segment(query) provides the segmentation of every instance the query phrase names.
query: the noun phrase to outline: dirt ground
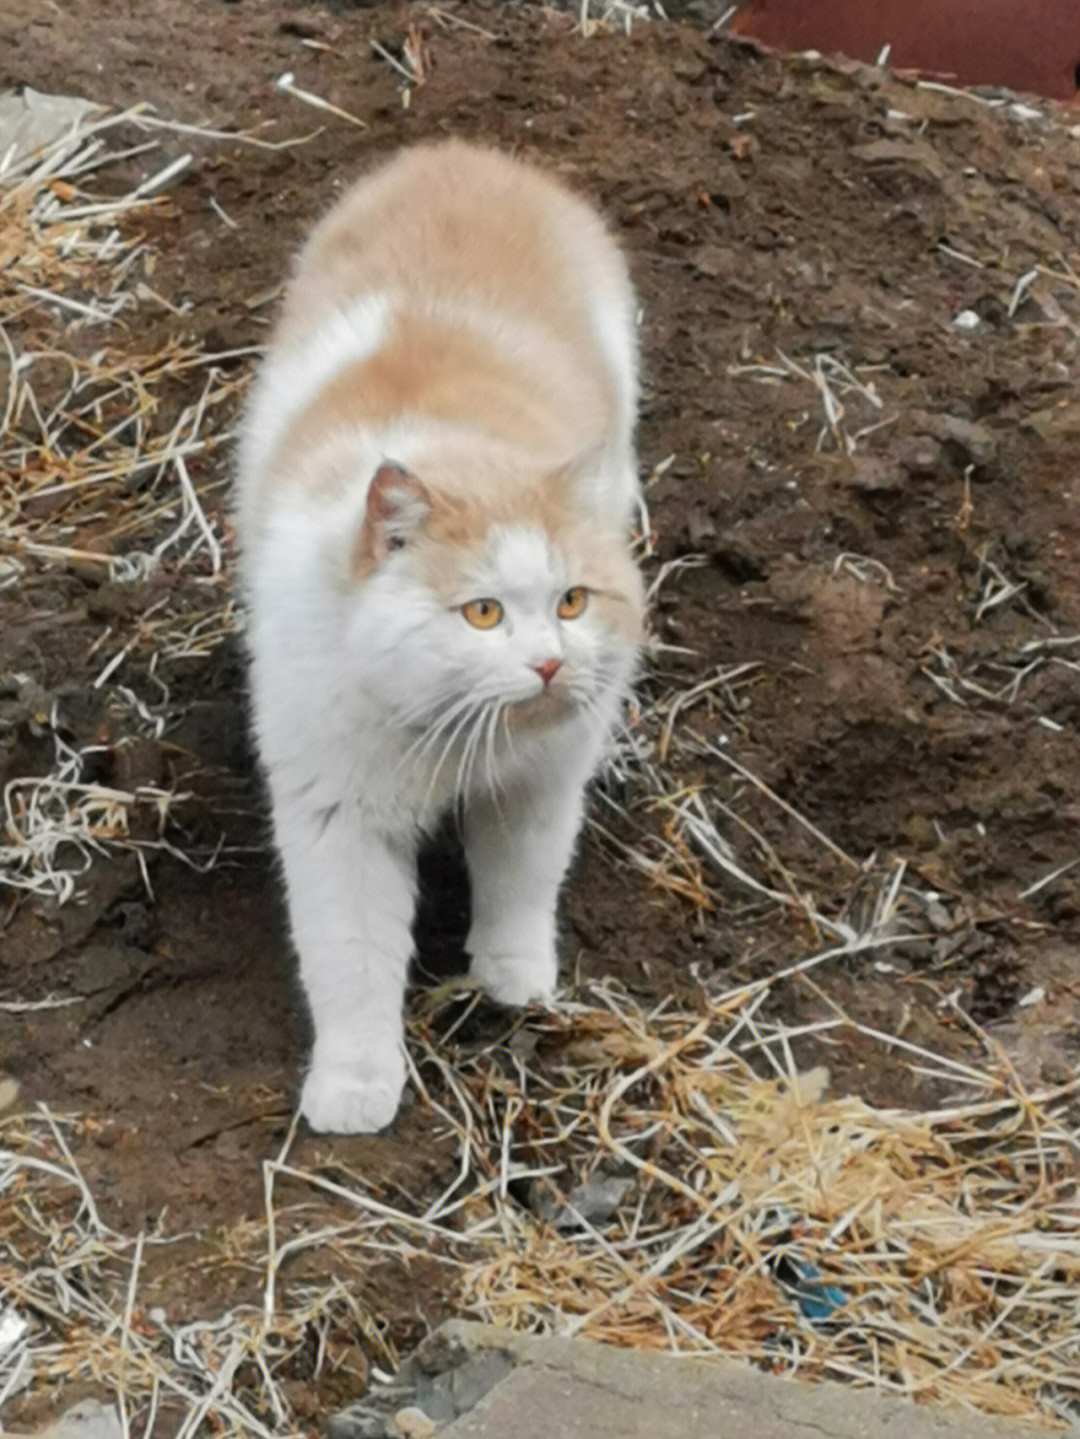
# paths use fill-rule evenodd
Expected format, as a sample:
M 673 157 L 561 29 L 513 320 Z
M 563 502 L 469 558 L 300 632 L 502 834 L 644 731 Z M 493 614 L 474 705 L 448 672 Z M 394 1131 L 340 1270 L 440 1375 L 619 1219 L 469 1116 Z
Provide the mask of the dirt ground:
M 852 1021 L 791 1041 L 800 1063 L 827 1063 L 833 1087 L 888 1106 L 942 1103 L 949 1088 L 885 1035 L 961 1060 L 1012 1066 L 1031 1086 L 1067 1079 L 1080 1059 L 1080 874 L 1075 838 L 1080 809 L 1080 408 L 1075 389 L 1080 321 L 1080 144 L 1069 111 L 989 105 L 863 68 L 772 56 L 690 25 L 653 23 L 583 35 L 566 14 L 468 3 L 414 13 L 425 29 L 426 79 L 408 91 L 371 41 L 400 56 L 405 15 L 398 6 L 203 0 L 7 0 L 0 18 L 0 87 L 26 85 L 122 106 L 146 101 L 170 119 L 300 143 L 279 150 L 176 134 L 167 143 L 195 160 L 162 200 L 131 219 L 153 250 L 155 303 L 123 316 L 123 345 L 144 355 L 177 338 L 229 353 L 262 343 L 278 286 L 305 227 L 362 167 L 403 143 L 453 132 L 531 155 L 600 201 L 626 245 L 641 296 L 645 386 L 639 437 L 652 532 L 645 568 L 656 585 L 652 652 L 640 703 L 681 693 L 676 742 L 656 751 L 674 790 L 698 792 L 738 866 L 793 902 L 754 893 L 672 828 L 671 812 L 628 786 L 600 797 L 564 907 L 568 980 L 613 973 L 641 995 L 682 994 L 777 969 L 834 938 L 813 916 L 861 930 L 892 894 L 894 947 L 828 963 L 770 993 L 771 1012 L 798 1029 L 843 1015 Z M 177 1311 L 250 1298 L 255 1280 L 221 1238 L 263 1212 L 261 1163 L 282 1145 L 307 1041 L 245 722 L 242 656 L 237 638 L 162 670 L 172 701 L 166 734 L 125 746 L 126 724 L 92 686 L 102 628 L 133 626 L 175 575 L 121 588 L 92 571 L 40 561 L 0 597 L 0 780 L 42 771 L 53 759 L 53 731 L 40 720 L 55 700 L 68 744 L 103 743 L 100 780 L 184 780 L 183 846 L 219 858 L 205 873 L 155 853 L 146 880 L 131 855 L 99 859 L 67 906 L 13 895 L 0 912 L 0 1064 L 21 1085 L 18 1102 L 76 1116 L 75 1155 L 110 1223 L 184 1238 L 146 1262 L 146 1302 Z M 431 1112 L 415 1098 L 388 1135 L 347 1141 L 300 1135 L 297 1163 L 362 1171 L 400 1201 L 423 1207 L 454 1166 Z M 364 1281 L 388 1342 L 403 1351 L 455 1305 L 443 1275 L 385 1260 Z M 460 940 L 463 900 L 450 860 L 435 857 L 421 926 L 424 967 L 442 973 Z M 311 1393 L 313 1419 L 364 1387 L 361 1361 Z M 366 126 L 308 108 L 273 85 L 283 71 Z M 217 506 L 229 463 L 225 444 L 191 468 Z M 144 693 L 148 659 L 136 644 L 113 677 Z M 23 330 L 60 333 L 45 302 L 22 312 Z M 221 361 L 239 405 L 249 354 Z M 139 175 L 137 156 L 100 178 L 121 192 Z M 70 340 L 88 353 L 106 337 L 91 323 Z

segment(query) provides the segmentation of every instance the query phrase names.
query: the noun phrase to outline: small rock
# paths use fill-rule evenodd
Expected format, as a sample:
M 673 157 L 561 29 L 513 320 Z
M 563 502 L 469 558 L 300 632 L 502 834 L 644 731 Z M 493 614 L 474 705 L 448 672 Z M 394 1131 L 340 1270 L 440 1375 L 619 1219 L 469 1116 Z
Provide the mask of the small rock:
M 690 263 L 701 273 L 710 278 L 716 278 L 733 274 L 738 267 L 738 258 L 734 249 L 711 243 L 705 243 L 695 249 L 690 256 Z
M 922 174 L 939 182 L 943 180 L 947 171 L 947 167 L 930 144 L 922 139 L 904 140 L 883 139 L 853 146 L 850 153 L 855 158 L 872 166 L 897 165 Z
M 345 1409 L 331 1416 L 326 1423 L 326 1439 L 384 1439 L 386 1431 L 385 1420 L 369 1411 L 349 1409 Z
M 533 1206 L 538 1215 L 559 1229 L 578 1229 L 583 1222 L 590 1224 L 603 1223 L 614 1214 L 631 1188 L 633 1181 L 628 1178 L 597 1173 L 571 1190 L 564 1204 L 546 1195 L 538 1195 Z
M 986 425 L 950 414 L 915 411 L 911 417 L 913 423 L 920 429 L 943 443 L 955 445 L 973 462 L 980 466 L 987 466 L 995 460 L 999 448 L 997 437 Z
M 16 1101 L 19 1093 L 19 1083 L 15 1078 L 0 1074 L 0 1112 L 12 1107 Z
M 22 1341 L 29 1330 L 30 1326 L 28 1321 L 11 1307 L 0 1312 L 0 1358 L 6 1355 Z
M 829 1085 L 830 1074 L 827 1066 L 817 1066 L 796 1074 L 788 1083 L 788 1093 L 798 1106 L 812 1106 L 823 1102 Z
M 949 415 L 942 416 L 942 438 L 957 445 L 977 464 L 984 465 L 991 463 L 995 459 L 998 448 L 998 441 L 991 431 L 984 425 Z
M 903 477 L 899 466 L 884 458 L 870 455 L 855 455 L 850 460 L 850 477 L 849 482 L 854 489 L 865 492 L 885 492 L 898 490 L 902 487 Z
M 717 535 L 717 528 L 714 518 L 703 505 L 697 505 L 691 512 L 686 525 L 686 533 L 691 549 L 699 550 L 705 546 L 706 542 L 715 539 Z
M 940 933 L 947 931 L 953 926 L 953 920 L 945 906 L 937 899 L 928 899 L 924 905 L 925 917 L 934 930 Z
M 476 1353 L 464 1359 L 458 1355 L 440 1360 L 452 1366 L 436 1373 L 421 1372 L 417 1381 L 415 1398 L 422 1411 L 440 1426 L 447 1424 L 470 1411 L 513 1370 L 515 1361 L 504 1353 L 494 1350 Z
M 892 450 L 892 459 L 897 465 L 909 474 L 920 475 L 930 475 L 940 470 L 943 460 L 942 444 L 931 435 L 927 434 L 901 436 Z
M 517 1031 L 506 1043 L 506 1048 L 519 1059 L 524 1062 L 528 1062 L 533 1056 L 539 1044 L 539 1034 L 522 1029 Z
M 36 1431 L 26 1439 L 122 1439 L 123 1430 L 119 1416 L 113 1406 L 94 1400 L 85 1400 L 74 1406 L 44 1428 Z M 17 1439 L 13 1432 L 8 1439 Z
M 1080 402 L 1074 399 L 1068 399 L 1026 416 L 1020 421 L 1021 427 L 1032 431 L 1044 442 L 1058 444 L 1075 443 L 1080 436 Z
M 437 1430 L 437 1425 L 419 1406 L 411 1405 L 396 1412 L 385 1428 L 388 1439 L 431 1439 Z
M 56 95 L 36 91 L 25 85 L 18 93 L 7 91 L 0 97 L 0 121 L 5 137 L 5 148 L 11 145 L 6 159 L 14 163 L 51 143 L 80 123 L 100 113 L 103 107 L 92 101 L 76 97 Z

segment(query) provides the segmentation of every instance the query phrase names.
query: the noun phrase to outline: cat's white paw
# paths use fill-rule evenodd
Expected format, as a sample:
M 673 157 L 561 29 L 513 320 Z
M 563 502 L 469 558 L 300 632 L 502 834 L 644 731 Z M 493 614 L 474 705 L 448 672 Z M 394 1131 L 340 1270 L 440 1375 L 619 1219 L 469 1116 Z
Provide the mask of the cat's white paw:
M 479 954 L 473 957 L 469 974 L 491 999 L 506 1006 L 520 1007 L 533 1002 L 549 1003 L 553 1000 L 557 981 L 557 965 L 554 957 L 529 955 L 492 957 Z
M 300 1108 L 303 1116 L 315 1131 L 343 1134 L 371 1133 L 384 1129 L 394 1119 L 401 1100 L 405 1079 L 405 1060 L 399 1051 L 376 1067 L 369 1062 L 361 1066 L 314 1064 L 303 1085 Z

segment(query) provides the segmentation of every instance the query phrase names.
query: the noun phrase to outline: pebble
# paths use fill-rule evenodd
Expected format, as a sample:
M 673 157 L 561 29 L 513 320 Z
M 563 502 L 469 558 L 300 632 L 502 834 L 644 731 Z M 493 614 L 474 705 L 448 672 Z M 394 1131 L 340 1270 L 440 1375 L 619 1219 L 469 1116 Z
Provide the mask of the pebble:
M 326 1428 L 326 1439 L 385 1439 L 385 1422 L 375 1415 L 350 1409 L 341 1411 L 329 1418 Z
M 403 1408 L 395 1413 L 392 1419 L 386 1426 L 387 1439 L 431 1439 L 437 1430 L 437 1424 L 421 1409 L 416 1405 Z
M 118 1414 L 112 1406 L 93 1400 L 85 1400 L 71 1408 L 43 1429 L 34 1431 L 32 1436 L 17 1436 L 14 1431 L 10 1432 L 9 1439 L 122 1439 L 124 1431 Z

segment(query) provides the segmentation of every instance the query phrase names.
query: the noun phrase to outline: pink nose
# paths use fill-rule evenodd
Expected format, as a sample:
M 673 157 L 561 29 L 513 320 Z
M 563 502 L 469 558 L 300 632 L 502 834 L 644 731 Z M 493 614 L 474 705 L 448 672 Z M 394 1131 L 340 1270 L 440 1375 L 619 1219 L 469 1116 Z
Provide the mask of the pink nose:
M 550 658 L 540 663 L 532 666 L 535 671 L 541 678 L 546 686 L 549 685 L 554 676 L 561 667 L 562 661 L 556 658 Z

